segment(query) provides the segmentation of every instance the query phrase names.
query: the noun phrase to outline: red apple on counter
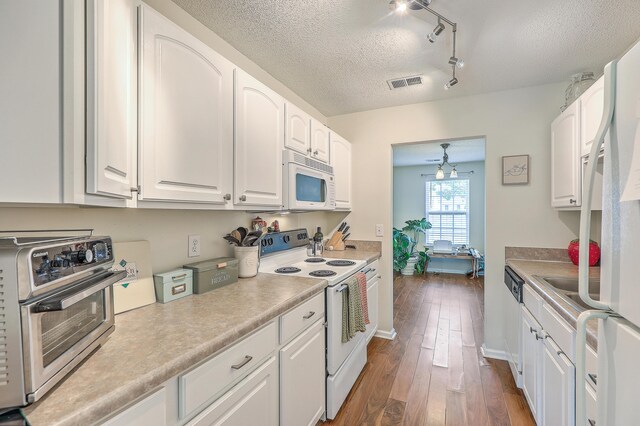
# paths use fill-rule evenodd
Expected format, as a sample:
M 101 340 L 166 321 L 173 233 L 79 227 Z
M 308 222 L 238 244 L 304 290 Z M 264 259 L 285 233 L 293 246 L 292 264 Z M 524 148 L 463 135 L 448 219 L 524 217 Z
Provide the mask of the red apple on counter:
M 590 239 L 589 246 L 589 266 L 595 266 L 598 262 L 601 255 L 601 251 L 599 245 L 594 241 Z M 574 264 L 577 265 L 579 264 L 579 241 L 580 240 L 576 239 L 571 241 L 568 247 L 568 253 L 569 257 Z

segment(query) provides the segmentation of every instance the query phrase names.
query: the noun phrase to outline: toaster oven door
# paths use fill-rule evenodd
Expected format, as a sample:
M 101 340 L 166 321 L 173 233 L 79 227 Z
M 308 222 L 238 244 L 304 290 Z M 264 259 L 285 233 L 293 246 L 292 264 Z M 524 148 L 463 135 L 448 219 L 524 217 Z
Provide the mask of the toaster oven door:
M 29 402 L 34 402 L 52 387 L 74 367 L 100 345 L 113 330 L 114 326 L 113 294 L 111 285 L 126 276 L 126 272 L 101 271 L 67 288 L 53 294 L 28 301 L 21 308 L 23 331 L 23 347 L 26 390 Z

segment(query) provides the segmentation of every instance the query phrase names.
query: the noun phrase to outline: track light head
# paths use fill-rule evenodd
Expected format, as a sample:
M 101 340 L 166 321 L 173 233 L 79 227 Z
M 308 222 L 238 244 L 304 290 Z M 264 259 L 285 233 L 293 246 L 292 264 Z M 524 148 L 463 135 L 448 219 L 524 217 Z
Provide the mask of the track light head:
M 465 64 L 463 59 L 452 56 L 449 60 L 449 64 L 458 68 L 459 69 L 463 68 Z
M 438 36 L 444 31 L 445 27 L 440 21 L 437 26 L 434 29 L 428 36 L 427 38 L 431 43 L 435 43 L 435 40 L 436 42 Z
M 406 2 L 402 0 L 391 0 L 389 4 L 389 8 L 394 12 L 399 14 L 403 14 L 407 12 L 408 7 Z
M 447 90 L 449 89 L 458 83 L 458 79 L 455 77 L 453 77 L 446 85 L 445 83 L 444 89 Z

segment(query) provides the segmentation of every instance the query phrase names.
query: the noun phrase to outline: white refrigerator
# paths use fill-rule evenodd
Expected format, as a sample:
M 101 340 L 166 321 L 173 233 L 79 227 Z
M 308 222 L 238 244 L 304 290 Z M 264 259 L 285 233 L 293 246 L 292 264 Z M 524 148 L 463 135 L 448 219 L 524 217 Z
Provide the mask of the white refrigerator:
M 605 104 L 603 118 L 590 154 L 590 159 L 596 159 L 603 143 L 605 149 L 603 193 L 601 281 L 600 301 L 592 300 L 588 293 L 588 249 L 593 181 L 595 162 L 591 160 L 586 171 L 581 219 L 580 240 L 580 296 L 594 309 L 581 314 L 578 323 L 576 362 L 576 425 L 592 425 L 594 419 L 589 419 L 586 414 L 584 377 L 585 373 L 585 325 L 589 319 L 598 318 L 598 333 L 597 418 L 595 423 L 599 426 L 634 425 L 640 424 L 640 314 L 640 42 L 605 68 Z

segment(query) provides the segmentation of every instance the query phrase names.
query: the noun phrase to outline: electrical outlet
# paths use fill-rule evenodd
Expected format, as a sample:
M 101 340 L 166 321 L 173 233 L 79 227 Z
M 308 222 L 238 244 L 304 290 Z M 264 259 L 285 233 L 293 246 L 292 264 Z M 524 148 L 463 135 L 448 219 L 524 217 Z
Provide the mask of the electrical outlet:
M 384 231 L 383 224 L 377 224 L 375 225 L 376 231 L 375 229 L 376 235 L 377 237 L 381 237 L 384 236 Z
M 188 238 L 188 257 L 196 257 L 200 256 L 201 252 L 201 250 L 200 235 L 189 235 Z

